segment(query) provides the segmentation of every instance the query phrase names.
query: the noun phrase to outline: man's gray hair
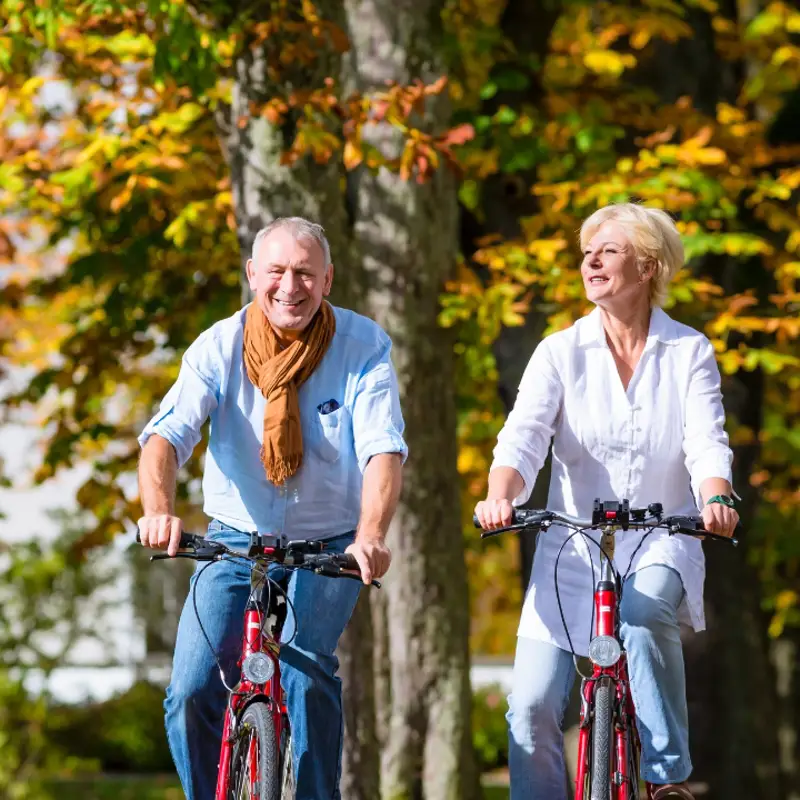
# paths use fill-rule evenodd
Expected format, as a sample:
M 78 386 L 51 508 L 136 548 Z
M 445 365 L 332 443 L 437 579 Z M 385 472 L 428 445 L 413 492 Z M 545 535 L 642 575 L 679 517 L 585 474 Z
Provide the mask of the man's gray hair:
M 279 229 L 286 229 L 293 235 L 296 240 L 311 239 L 319 245 L 322 251 L 326 268 L 331 262 L 330 247 L 323 226 L 301 217 L 279 217 L 258 231 L 253 243 L 251 259 L 255 262 L 259 245 L 269 234 Z

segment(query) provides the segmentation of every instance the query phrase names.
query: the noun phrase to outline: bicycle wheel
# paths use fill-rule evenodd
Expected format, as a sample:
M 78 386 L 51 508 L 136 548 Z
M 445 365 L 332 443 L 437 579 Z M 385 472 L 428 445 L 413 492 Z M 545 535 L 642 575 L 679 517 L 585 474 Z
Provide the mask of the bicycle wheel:
M 281 787 L 279 782 L 278 751 L 273 720 L 268 706 L 262 702 L 257 702 L 247 707 L 241 719 L 239 733 L 234 749 L 231 768 L 229 797 L 233 800 L 281 800 Z
M 295 796 L 295 784 L 293 762 L 291 734 L 288 724 L 288 720 L 284 720 L 284 732 L 282 736 L 281 755 L 281 792 L 280 796 L 281 800 L 294 800 Z
M 609 677 L 603 677 L 596 684 L 594 694 L 594 717 L 592 725 L 591 746 L 591 759 L 590 800 L 611 800 L 611 762 L 613 739 L 613 705 L 614 685 Z
M 630 723 L 628 731 L 629 774 L 630 784 L 630 800 L 639 800 L 641 794 L 639 780 L 639 773 L 641 757 L 640 744 L 637 730 L 634 723 Z

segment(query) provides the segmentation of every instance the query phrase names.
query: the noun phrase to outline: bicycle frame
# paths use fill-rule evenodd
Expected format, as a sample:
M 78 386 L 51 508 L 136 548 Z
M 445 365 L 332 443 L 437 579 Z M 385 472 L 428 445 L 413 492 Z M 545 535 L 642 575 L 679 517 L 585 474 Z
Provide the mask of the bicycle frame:
M 591 742 L 595 688 L 602 676 L 610 678 L 615 689 L 614 722 L 614 762 L 611 768 L 613 779 L 612 800 L 635 800 L 639 797 L 638 786 L 638 765 L 639 743 L 634 704 L 630 690 L 626 653 L 623 648 L 618 661 L 612 666 L 604 667 L 594 664 L 591 676 L 583 678 L 581 684 L 581 703 L 575 800 L 588 800 L 587 781 L 591 767 Z M 614 555 L 614 526 L 608 526 L 603 531 L 601 542 L 601 576 L 595 587 L 594 600 L 595 636 L 611 636 L 621 644 L 619 612 L 620 590 L 609 561 Z M 633 762 L 635 769 L 630 770 Z
M 251 595 L 244 617 L 244 630 L 241 655 L 238 662 L 239 669 L 247 656 L 259 652 L 267 654 L 273 662 L 274 671 L 270 679 L 263 685 L 254 684 L 243 675 L 237 690 L 229 696 L 228 706 L 225 715 L 215 800 L 229 800 L 231 764 L 235 742 L 239 734 L 238 721 L 246 708 L 256 699 L 267 704 L 270 710 L 275 728 L 276 739 L 282 751 L 283 736 L 288 728 L 288 715 L 280 678 L 279 643 L 280 631 L 273 631 L 267 616 L 271 610 L 263 607 L 260 601 Z M 254 741 L 247 756 L 251 761 L 250 775 L 258 775 L 257 754 Z

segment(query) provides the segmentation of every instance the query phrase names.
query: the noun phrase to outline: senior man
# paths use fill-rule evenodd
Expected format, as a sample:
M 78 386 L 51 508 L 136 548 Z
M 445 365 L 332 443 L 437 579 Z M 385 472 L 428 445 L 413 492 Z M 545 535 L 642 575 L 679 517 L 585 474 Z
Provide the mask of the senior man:
M 139 483 L 144 515 L 138 522 L 142 544 L 177 553 L 182 525 L 174 510 L 176 470 L 188 460 L 209 417 L 211 426 L 203 479 L 204 511 L 212 519 L 208 534 L 234 548 L 246 549 L 250 531 L 286 534 L 289 538 L 324 539 L 332 551 L 353 553 L 366 583 L 385 574 L 392 558 L 384 539 L 400 493 L 402 463 L 407 455 L 389 337 L 371 320 L 326 302 L 335 273 L 323 227 L 300 218 L 280 218 L 259 232 L 245 270 L 256 300 L 201 334 L 185 353 L 178 379 L 140 437 Z M 335 647 L 355 607 L 359 583 L 294 572 L 289 587 L 296 623 L 296 637 L 281 649 L 282 678 L 291 725 L 297 800 L 339 798 L 343 721 Z M 191 602 L 187 601 L 179 625 L 171 680 L 165 703 L 167 736 L 187 800 L 211 800 L 214 796 L 226 694 Z M 250 585 L 247 571 L 225 561 L 192 578 L 200 620 L 228 677 L 235 670 Z

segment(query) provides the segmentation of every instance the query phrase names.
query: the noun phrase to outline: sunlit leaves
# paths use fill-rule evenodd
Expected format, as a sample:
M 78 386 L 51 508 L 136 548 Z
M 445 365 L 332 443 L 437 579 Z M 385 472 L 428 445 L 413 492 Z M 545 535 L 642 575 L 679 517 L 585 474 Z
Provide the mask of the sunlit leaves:
M 625 70 L 636 66 L 636 58 L 631 54 L 623 54 L 610 50 L 590 50 L 583 56 L 583 62 L 586 67 L 593 72 L 599 75 L 610 75 L 614 77 L 619 77 Z

